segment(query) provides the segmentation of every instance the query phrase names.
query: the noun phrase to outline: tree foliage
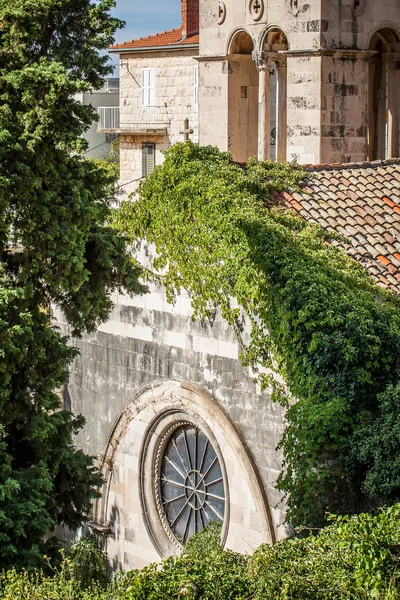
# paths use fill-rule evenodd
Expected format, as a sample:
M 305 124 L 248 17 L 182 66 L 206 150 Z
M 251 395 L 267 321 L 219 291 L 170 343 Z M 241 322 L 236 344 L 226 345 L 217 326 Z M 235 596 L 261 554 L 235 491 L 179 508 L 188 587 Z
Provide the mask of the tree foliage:
M 400 448 L 400 436 L 390 436 L 390 430 L 399 428 L 400 311 L 398 298 L 377 286 L 357 262 L 329 243 L 329 234 L 277 205 L 271 196 L 273 190 L 291 189 L 299 185 L 306 174 L 296 164 L 250 163 L 245 171 L 233 163 L 230 155 L 211 147 L 201 148 L 188 143 L 176 145 L 166 153 L 164 164 L 156 168 L 139 189 L 140 199 L 134 203 L 125 202 L 115 220 L 116 226 L 130 240 L 143 239 L 155 245 L 157 252 L 152 275 L 165 285 L 168 299 L 172 302 L 182 288 L 189 292 L 195 317 L 212 319 L 218 307 L 240 337 L 243 313 L 252 325 L 251 342 L 243 349 L 241 360 L 260 371 L 259 376 L 264 386 L 269 388 L 273 398 L 287 405 L 287 424 L 281 443 L 284 456 L 283 470 L 277 484 L 288 497 L 288 519 L 295 525 L 319 526 L 325 522 L 325 513 L 355 513 L 398 500 L 400 496 L 398 459 Z M 285 388 L 273 374 L 278 372 L 285 379 Z
M 80 104 L 72 97 L 78 92 L 100 87 L 104 76 L 111 71 L 106 58 L 98 53 L 112 41 L 115 30 L 121 23 L 109 15 L 113 0 L 0 0 L 0 425 L 0 566 L 35 564 L 42 559 L 43 540 L 59 522 L 75 528 L 87 514 L 100 480 L 92 460 L 73 446 L 72 437 L 83 424 L 82 419 L 62 410 L 60 400 L 54 391 L 66 382 L 68 365 L 76 354 L 65 338 L 51 326 L 50 309 L 53 302 L 60 307 L 76 336 L 84 329 L 92 330 L 107 317 L 111 305 L 110 292 L 123 286 L 139 293 L 138 268 L 126 251 L 125 240 L 107 225 L 116 177 L 108 169 L 82 157 L 85 144 L 81 136 L 95 118 L 94 108 Z

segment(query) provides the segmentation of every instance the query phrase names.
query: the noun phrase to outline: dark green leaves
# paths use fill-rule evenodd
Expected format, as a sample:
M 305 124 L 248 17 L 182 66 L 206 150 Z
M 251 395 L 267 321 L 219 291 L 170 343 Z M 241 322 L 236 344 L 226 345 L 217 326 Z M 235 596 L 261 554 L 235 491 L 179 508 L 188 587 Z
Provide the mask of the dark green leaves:
M 109 227 L 110 206 L 114 199 L 115 175 L 106 165 L 84 159 L 80 153 L 86 148 L 81 136 L 95 118 L 95 110 L 74 100 L 74 94 L 101 86 L 105 75 L 111 72 L 106 56 L 98 54 L 112 42 L 115 30 L 121 23 L 109 15 L 113 0 L 0 0 L 0 424 L 2 435 L 0 446 L 0 566 L 30 566 L 43 560 L 43 552 L 50 543 L 44 541 L 59 522 L 75 529 L 87 517 L 101 481 L 92 459 L 73 447 L 73 437 L 84 421 L 63 410 L 59 396 L 53 392 L 67 382 L 68 367 L 77 353 L 52 325 L 50 314 L 53 303 L 61 308 L 73 333 L 91 330 L 107 318 L 111 306 L 110 293 L 123 287 L 131 292 L 143 292 L 138 280 L 140 270 L 127 251 L 125 240 Z

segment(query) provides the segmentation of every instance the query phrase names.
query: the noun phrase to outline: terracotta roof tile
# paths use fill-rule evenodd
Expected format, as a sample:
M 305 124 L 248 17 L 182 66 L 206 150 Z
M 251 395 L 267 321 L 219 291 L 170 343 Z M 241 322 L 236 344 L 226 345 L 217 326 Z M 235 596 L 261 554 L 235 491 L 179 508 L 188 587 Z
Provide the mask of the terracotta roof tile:
M 368 270 L 380 286 L 387 287 L 400 294 L 400 159 L 391 159 L 386 161 L 375 161 L 371 163 L 357 163 L 342 165 L 327 165 L 307 166 L 306 170 L 311 176 L 304 181 L 301 193 L 275 195 L 275 200 L 297 212 L 308 221 L 316 223 L 328 231 L 334 231 L 343 235 L 346 239 L 342 241 L 332 240 L 332 244 L 342 247 Z
M 182 40 L 182 32 L 181 28 L 174 29 L 143 38 L 132 40 L 119 44 L 108 47 L 110 51 L 119 50 L 127 50 L 131 49 L 134 50 L 150 48 L 167 47 L 169 46 L 174 47 L 178 47 L 188 45 L 199 45 L 199 35 L 195 35 L 189 36 Z

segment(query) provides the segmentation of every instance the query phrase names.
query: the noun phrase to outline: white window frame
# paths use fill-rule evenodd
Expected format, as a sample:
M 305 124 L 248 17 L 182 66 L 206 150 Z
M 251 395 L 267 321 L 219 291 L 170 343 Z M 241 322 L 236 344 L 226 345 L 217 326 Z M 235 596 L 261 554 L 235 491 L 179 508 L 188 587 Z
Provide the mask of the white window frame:
M 155 106 L 155 68 L 142 68 L 142 106 Z
M 194 68 L 194 106 L 198 108 L 199 102 L 199 65 L 195 65 Z

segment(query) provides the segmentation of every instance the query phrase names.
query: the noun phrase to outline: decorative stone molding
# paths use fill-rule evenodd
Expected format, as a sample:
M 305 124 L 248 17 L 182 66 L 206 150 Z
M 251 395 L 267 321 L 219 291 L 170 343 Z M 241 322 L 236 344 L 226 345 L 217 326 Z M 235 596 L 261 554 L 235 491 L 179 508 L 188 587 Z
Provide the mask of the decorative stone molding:
M 376 51 L 364 50 L 340 49 L 324 49 L 321 48 L 317 49 L 286 50 L 280 51 L 278 53 L 289 57 L 294 57 L 327 56 L 336 58 L 363 59 L 369 59 L 378 53 Z
M 217 21 L 219 25 L 222 25 L 224 23 L 226 16 L 226 8 L 225 4 L 222 0 L 218 0 L 218 16 Z
M 254 21 L 258 21 L 262 18 L 264 11 L 264 0 L 250 0 L 249 3 L 249 12 L 251 16 Z
M 221 467 L 224 490 L 225 504 L 221 543 L 235 549 L 249 551 L 264 542 L 271 543 L 276 539 L 267 496 L 254 462 L 236 426 L 212 397 L 201 389 L 187 382 L 171 380 L 160 380 L 142 388 L 124 410 L 114 427 L 102 463 L 102 470 L 105 480 L 103 495 L 94 508 L 93 520 L 100 526 L 111 528 L 112 554 L 119 545 L 125 543 L 121 533 L 131 517 L 127 514 L 134 504 L 136 519 L 140 513 L 140 521 L 146 531 L 149 542 L 146 553 L 150 548 L 161 557 L 180 553 L 182 546 L 171 530 L 163 509 L 160 485 L 160 470 L 167 447 L 177 428 L 183 425 L 194 426 L 203 432 L 212 446 Z M 135 477 L 135 492 L 127 482 Z M 238 504 L 238 497 L 244 495 L 245 500 Z M 243 511 L 247 512 L 249 520 L 247 525 Z M 243 534 L 243 525 L 249 533 Z M 155 561 L 152 554 L 148 562 Z
M 265 51 L 261 51 L 257 49 L 254 49 L 251 55 L 254 62 L 258 71 L 260 71 L 267 68 L 267 54 Z
M 290 12 L 293 16 L 297 16 L 299 12 L 299 0 L 290 0 L 289 5 L 289 10 Z
M 363 11 L 365 7 L 365 0 L 353 0 L 353 5 L 352 9 L 354 14 L 357 15 L 361 14 Z

